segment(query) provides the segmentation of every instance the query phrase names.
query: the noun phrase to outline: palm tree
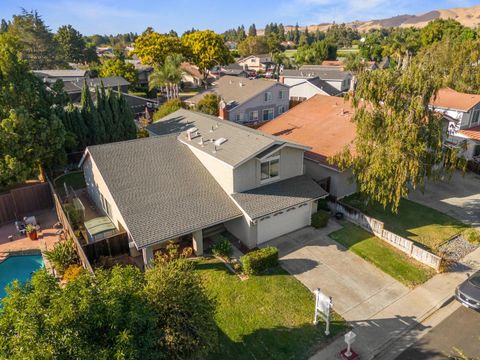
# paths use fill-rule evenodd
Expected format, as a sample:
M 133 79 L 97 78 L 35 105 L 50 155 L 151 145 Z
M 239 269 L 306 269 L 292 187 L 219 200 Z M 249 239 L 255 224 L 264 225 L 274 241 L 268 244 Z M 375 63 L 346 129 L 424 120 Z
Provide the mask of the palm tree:
M 180 68 L 181 63 L 183 58 L 180 54 L 176 54 L 167 56 L 163 65 L 155 70 L 149 77 L 149 89 L 160 88 L 162 91 L 165 90 L 167 100 L 174 98 L 178 98 L 179 94 L 179 84 L 182 78 L 182 72 Z

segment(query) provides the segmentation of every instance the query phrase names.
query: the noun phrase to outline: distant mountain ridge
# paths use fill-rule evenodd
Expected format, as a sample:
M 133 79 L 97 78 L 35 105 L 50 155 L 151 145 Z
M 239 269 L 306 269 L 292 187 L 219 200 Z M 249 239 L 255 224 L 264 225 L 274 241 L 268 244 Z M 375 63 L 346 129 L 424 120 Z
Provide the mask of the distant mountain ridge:
M 456 8 L 438 10 L 434 10 L 423 14 L 411 15 L 406 14 L 378 20 L 356 21 L 346 23 L 346 25 L 359 31 L 363 32 L 372 29 L 395 27 L 414 27 L 421 28 L 427 25 L 429 22 L 439 18 L 444 19 L 453 19 L 465 26 L 474 28 L 480 26 L 480 5 L 470 7 Z M 311 25 L 308 26 L 308 31 L 317 31 L 315 30 L 325 31 L 333 24 L 329 23 L 321 23 L 323 24 Z M 284 27 L 286 31 L 294 29 L 294 26 L 290 25 Z M 257 31 L 258 35 L 263 35 L 263 28 Z M 304 30 L 306 26 L 299 26 L 300 30 Z

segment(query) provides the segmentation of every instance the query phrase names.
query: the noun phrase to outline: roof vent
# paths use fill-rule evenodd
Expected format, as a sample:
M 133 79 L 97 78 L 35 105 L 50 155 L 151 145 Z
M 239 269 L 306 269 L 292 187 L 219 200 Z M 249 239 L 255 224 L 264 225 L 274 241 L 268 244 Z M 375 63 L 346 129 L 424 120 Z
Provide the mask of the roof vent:
M 198 131 L 199 130 L 195 127 L 191 128 L 190 127 L 187 131 L 186 129 L 187 136 L 187 138 L 190 142 L 192 139 L 192 135 Z
M 199 146 L 200 144 L 203 148 L 204 144 L 203 137 L 200 137 L 200 139 Z
M 240 82 L 239 85 L 241 87 L 242 87 L 246 85 L 242 82 Z
M 218 147 L 220 146 L 227 141 L 227 139 L 222 137 L 218 139 L 214 142 L 214 145 Z

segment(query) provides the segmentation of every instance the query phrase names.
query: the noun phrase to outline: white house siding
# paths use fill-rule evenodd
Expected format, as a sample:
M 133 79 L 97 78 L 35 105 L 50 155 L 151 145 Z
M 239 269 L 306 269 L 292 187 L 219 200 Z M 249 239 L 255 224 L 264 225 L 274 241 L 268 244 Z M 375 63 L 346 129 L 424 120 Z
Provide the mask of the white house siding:
M 273 118 L 280 116 L 279 107 L 282 106 L 285 113 L 289 108 L 289 87 L 281 84 L 272 82 L 272 87 L 229 111 L 229 115 L 228 117 L 230 121 L 242 123 L 257 122 L 263 122 L 263 110 L 268 109 L 273 109 Z M 250 121 L 250 112 L 258 110 L 258 120 L 254 121 Z M 272 92 L 272 100 L 266 101 L 264 97 L 265 92 Z M 283 96 L 280 100 L 280 91 L 283 91 Z M 239 118 L 236 118 L 238 114 Z
M 351 182 L 351 178 L 352 174 L 350 170 L 340 172 L 317 163 L 307 159 L 305 159 L 305 170 L 307 175 L 311 176 L 314 180 L 319 181 L 324 179 L 330 177 L 330 189 L 329 194 L 338 198 L 341 198 L 347 196 L 356 192 L 356 184 L 353 182 Z
M 251 159 L 234 170 L 234 192 L 240 192 L 256 188 L 263 185 L 260 178 L 260 161 L 255 158 Z M 280 150 L 280 165 L 279 178 L 277 181 L 285 180 L 292 177 L 303 175 L 304 171 L 303 166 L 303 156 L 304 152 L 303 150 L 290 147 L 285 147 Z
M 250 223 L 245 216 L 240 218 L 229 221 L 224 224 L 227 230 L 242 242 L 243 244 L 249 248 L 253 248 L 257 246 L 257 227 L 254 223 Z
M 329 94 L 316 87 L 310 83 L 306 81 L 305 82 L 295 85 L 290 88 L 290 99 L 305 99 L 305 100 L 309 99 L 315 95 L 319 94 L 328 96 Z
M 220 161 L 212 156 L 200 150 L 199 150 L 192 146 L 188 146 L 193 153 L 209 172 L 215 179 L 228 195 L 234 193 L 234 181 L 233 177 L 234 175 L 233 168 L 229 165 L 225 163 Z

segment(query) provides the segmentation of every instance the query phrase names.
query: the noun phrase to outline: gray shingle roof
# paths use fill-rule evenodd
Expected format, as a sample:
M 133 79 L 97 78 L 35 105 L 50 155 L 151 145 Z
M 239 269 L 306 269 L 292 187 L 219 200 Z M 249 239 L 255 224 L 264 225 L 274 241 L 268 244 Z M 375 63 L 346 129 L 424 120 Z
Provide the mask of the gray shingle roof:
M 231 107 L 234 107 L 262 93 L 275 86 L 280 86 L 284 87 L 284 85 L 272 80 L 264 79 L 247 79 L 234 76 L 225 75 L 215 82 L 212 88 L 187 99 L 187 102 L 194 104 L 198 103 L 207 93 L 214 93 L 221 97 Z
M 322 67 L 318 67 L 306 68 L 302 68 L 298 70 L 294 70 L 288 69 L 282 72 L 281 76 L 288 77 L 298 77 L 302 78 L 311 79 L 317 77 L 323 80 L 338 80 L 338 81 L 346 79 L 351 74 L 348 72 L 346 72 L 340 69 L 336 69 L 333 67 Z
M 308 79 L 307 82 L 311 83 L 313 85 L 323 91 L 327 94 L 331 96 L 334 96 L 339 94 L 339 90 L 337 89 L 326 81 L 317 77 L 312 79 Z
M 154 137 L 149 138 L 89 147 L 88 150 L 103 177 L 138 248 L 169 240 L 218 223 L 242 216 L 241 212 L 219 185 L 188 148 L 177 140 L 175 136 Z
M 56 77 L 60 78 L 67 77 L 77 77 L 82 78 L 86 75 L 87 71 L 85 70 L 70 69 L 68 70 L 47 69 L 45 70 L 33 70 L 33 73 L 38 76 L 45 77 Z
M 297 205 L 316 199 L 324 197 L 328 195 L 316 182 L 306 176 L 298 176 L 285 180 L 267 185 L 247 191 L 233 194 L 232 197 L 247 214 L 252 219 L 256 219 L 276 212 Z
M 147 129 L 156 135 L 179 134 L 178 139 L 188 145 L 208 154 L 213 157 L 228 164 L 233 167 L 237 167 L 245 161 L 276 144 L 283 144 L 287 143 L 293 146 L 308 150 L 308 147 L 292 142 L 288 142 L 278 137 L 270 135 L 248 127 L 201 113 L 181 109 L 148 126 Z M 197 128 L 199 134 L 191 140 L 187 140 L 186 130 L 193 127 Z M 217 148 L 216 152 L 214 152 L 214 141 L 222 138 L 227 140 Z M 200 138 L 203 138 L 203 145 L 200 145 Z

